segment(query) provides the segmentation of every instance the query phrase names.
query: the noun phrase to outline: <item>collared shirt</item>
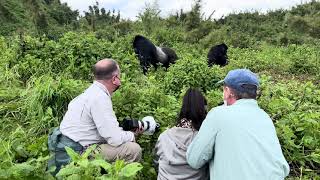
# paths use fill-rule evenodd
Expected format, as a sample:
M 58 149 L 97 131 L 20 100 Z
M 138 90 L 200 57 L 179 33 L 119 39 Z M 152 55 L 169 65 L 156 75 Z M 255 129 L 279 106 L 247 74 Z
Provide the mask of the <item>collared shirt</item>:
M 289 166 L 282 153 L 281 147 L 272 121 L 268 114 L 260 108 L 255 100 L 251 99 L 241 99 L 231 106 L 221 106 L 214 108 L 209 112 L 200 129 L 199 132 L 189 147 L 187 153 L 187 160 L 191 167 L 195 168 L 199 168 L 209 161 L 210 169 L 210 179 L 219 180 L 272 180 L 277 180 L 284 179 L 289 173 Z
M 117 146 L 130 141 L 134 141 L 134 134 L 129 131 L 125 131 L 120 127 L 114 112 L 112 105 L 111 97 L 108 91 L 105 86 L 100 83 L 95 81 L 92 85 L 81 94 L 71 101 L 68 106 L 68 109 L 60 125 L 60 130 L 62 134 L 79 143 L 83 146 L 96 143 L 103 143 L 105 142 L 113 146 Z

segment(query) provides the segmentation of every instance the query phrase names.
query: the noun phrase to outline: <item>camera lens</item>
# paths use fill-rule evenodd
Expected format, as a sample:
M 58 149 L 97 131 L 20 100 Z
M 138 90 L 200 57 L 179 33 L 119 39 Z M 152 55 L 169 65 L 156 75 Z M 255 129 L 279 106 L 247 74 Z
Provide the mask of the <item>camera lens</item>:
M 125 118 L 123 121 L 122 125 L 123 129 L 123 130 L 127 131 L 131 131 L 136 129 L 139 128 L 139 124 L 138 120 L 130 119 Z

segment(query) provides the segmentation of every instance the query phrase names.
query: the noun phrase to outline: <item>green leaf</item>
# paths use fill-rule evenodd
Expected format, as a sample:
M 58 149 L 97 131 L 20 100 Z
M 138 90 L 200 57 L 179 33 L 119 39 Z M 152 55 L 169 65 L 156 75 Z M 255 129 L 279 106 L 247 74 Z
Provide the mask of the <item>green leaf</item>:
M 101 176 L 95 179 L 102 180 L 114 180 L 111 176 L 107 175 L 102 175 L 104 176 Z
M 24 158 L 28 157 L 28 153 L 25 149 L 24 146 L 20 145 L 18 146 L 17 146 L 15 150 L 21 157 L 26 157 Z
M 78 166 L 79 165 L 83 168 L 87 168 L 89 164 L 89 163 L 88 159 L 83 159 L 77 162 Z
M 90 162 L 90 163 L 95 166 L 101 167 L 107 171 L 112 168 L 112 165 L 104 160 L 102 159 L 97 159 Z
M 26 176 L 31 174 L 35 169 L 36 168 L 31 165 L 26 163 L 22 163 L 20 164 L 15 164 L 15 165 L 11 167 L 9 171 L 13 172 L 13 175 L 14 173 L 16 177 L 22 176 Z
M 138 172 L 143 168 L 141 164 L 136 162 L 135 163 L 131 163 L 127 165 L 123 168 L 121 170 L 120 175 L 126 177 L 131 177 L 136 175 L 137 173 Z
M 55 176 L 61 176 L 59 177 L 68 176 L 74 174 L 79 174 L 81 172 L 81 168 L 79 167 L 71 166 L 67 166 L 65 167 L 59 171 L 59 173 Z
M 315 162 L 320 164 L 320 154 L 318 154 L 313 152 L 310 156 L 314 162 Z
M 125 164 L 124 161 L 125 160 L 121 160 L 117 159 L 114 165 L 115 171 L 118 172 L 123 168 Z
M 79 161 L 80 159 L 80 155 L 74 151 L 74 150 L 69 147 L 65 146 L 65 149 L 68 155 L 71 157 L 72 161 Z
M 77 174 L 73 174 L 69 176 L 68 175 L 67 180 L 80 180 L 82 178 L 81 175 Z
M 82 159 L 87 159 L 91 153 L 91 152 L 95 150 L 97 145 L 95 144 L 93 145 L 86 149 L 86 150 L 81 156 Z

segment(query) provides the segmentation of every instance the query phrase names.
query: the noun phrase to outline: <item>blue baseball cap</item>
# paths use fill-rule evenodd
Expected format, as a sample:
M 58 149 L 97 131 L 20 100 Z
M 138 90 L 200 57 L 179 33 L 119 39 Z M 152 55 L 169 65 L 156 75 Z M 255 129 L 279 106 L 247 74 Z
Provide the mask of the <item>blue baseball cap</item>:
M 241 92 L 245 91 L 245 87 L 244 89 L 243 85 L 255 85 L 258 89 L 259 85 L 259 80 L 257 75 L 249 70 L 250 69 L 236 69 L 228 72 L 227 76 L 222 80 L 217 83 L 223 83 L 228 86 L 237 90 Z

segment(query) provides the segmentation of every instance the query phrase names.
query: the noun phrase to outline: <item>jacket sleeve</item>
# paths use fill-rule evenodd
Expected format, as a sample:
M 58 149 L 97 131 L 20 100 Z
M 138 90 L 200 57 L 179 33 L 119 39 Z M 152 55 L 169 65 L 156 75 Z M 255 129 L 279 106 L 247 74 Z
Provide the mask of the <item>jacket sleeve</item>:
M 157 172 L 158 170 L 160 156 L 162 155 L 161 148 L 161 144 L 160 146 L 161 142 L 161 133 L 157 141 L 154 149 L 153 150 L 153 159 L 154 167 L 155 165 Z
M 133 132 L 127 131 L 125 131 L 120 127 L 112 107 L 112 103 L 110 98 L 100 97 L 101 98 L 96 98 L 91 107 L 91 112 L 93 120 L 100 135 L 105 139 L 106 139 L 107 143 L 113 146 L 118 146 L 126 142 L 133 141 L 135 140 Z
M 218 132 L 218 128 L 215 124 L 213 118 L 212 120 L 213 114 L 213 112 L 209 112 L 205 120 L 204 120 L 198 133 L 192 142 L 189 146 L 186 155 L 188 164 L 193 168 L 198 169 L 200 168 L 213 158 L 214 148 L 216 136 Z

